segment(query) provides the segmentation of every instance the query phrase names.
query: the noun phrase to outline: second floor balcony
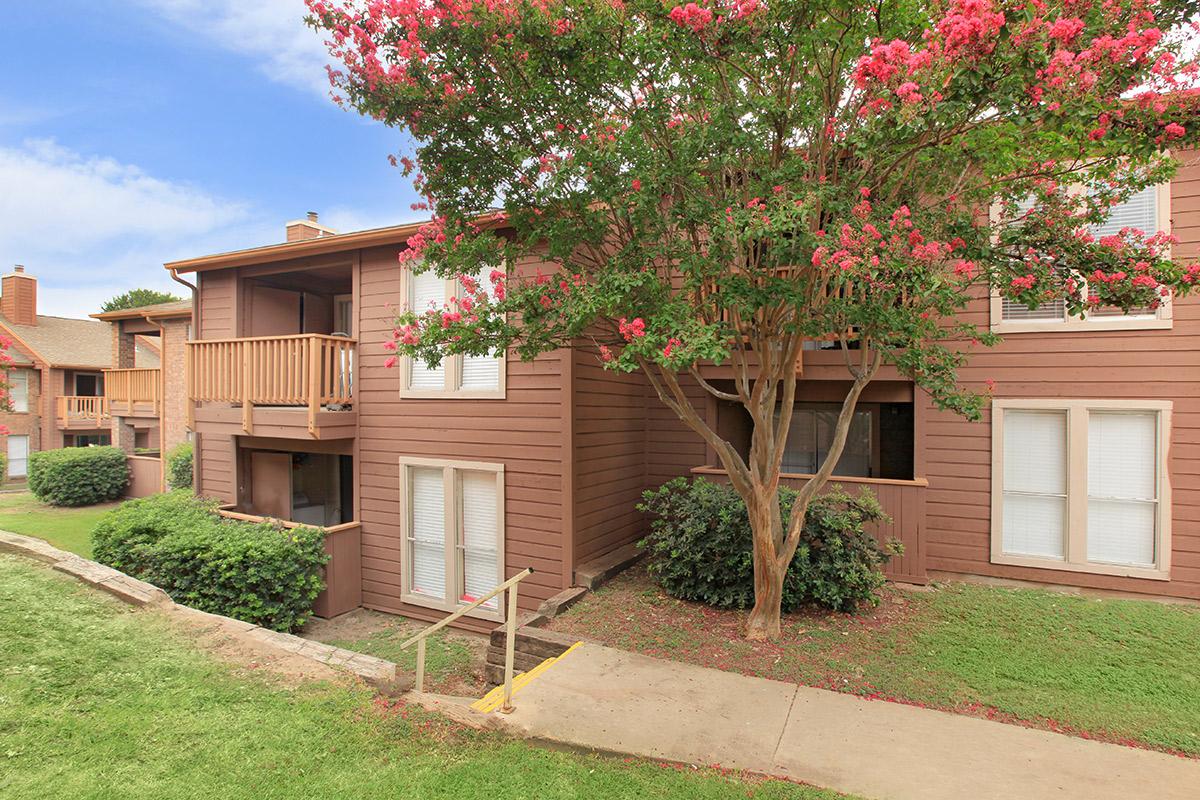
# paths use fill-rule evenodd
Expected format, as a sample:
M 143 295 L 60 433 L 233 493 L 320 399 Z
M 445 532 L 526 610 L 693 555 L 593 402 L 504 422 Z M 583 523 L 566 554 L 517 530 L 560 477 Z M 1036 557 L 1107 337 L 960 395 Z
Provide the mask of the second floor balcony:
M 358 421 L 353 405 L 356 341 L 347 337 L 318 334 L 292 335 L 192 341 L 187 346 L 187 386 L 189 426 L 202 433 L 290 438 L 336 439 L 354 437 Z

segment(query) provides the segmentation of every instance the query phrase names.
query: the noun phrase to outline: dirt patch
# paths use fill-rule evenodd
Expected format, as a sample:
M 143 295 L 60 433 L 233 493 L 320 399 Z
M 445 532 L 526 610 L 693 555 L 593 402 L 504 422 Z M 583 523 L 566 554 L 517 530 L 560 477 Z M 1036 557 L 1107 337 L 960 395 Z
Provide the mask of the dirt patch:
M 335 669 L 306 657 L 290 653 L 246 636 L 243 624 L 230 621 L 223 622 L 210 617 L 201 619 L 177 607 L 158 610 L 148 610 L 144 613 L 160 614 L 177 633 L 208 653 L 240 670 L 248 672 L 267 673 L 285 685 L 293 687 L 305 682 L 315 680 L 349 684 L 357 680 L 345 671 Z
M 315 618 L 309 621 L 298 634 L 305 638 L 395 662 L 401 671 L 415 670 L 416 646 L 403 650 L 399 646 L 415 634 L 428 627 L 430 623 L 366 609 L 359 609 L 329 620 Z M 461 696 L 481 696 L 486 690 L 485 663 L 489 637 L 485 635 L 456 630 L 444 629 L 431 637 L 427 646 L 426 669 L 426 691 Z

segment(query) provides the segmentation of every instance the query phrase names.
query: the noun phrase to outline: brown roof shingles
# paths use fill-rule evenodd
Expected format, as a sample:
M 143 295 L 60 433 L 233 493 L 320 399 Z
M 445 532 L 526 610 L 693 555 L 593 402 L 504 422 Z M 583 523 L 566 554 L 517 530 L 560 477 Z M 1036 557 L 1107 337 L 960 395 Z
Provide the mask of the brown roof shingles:
M 33 326 L 14 324 L 0 313 L 0 323 L 14 335 L 19 344 L 23 344 L 51 366 L 82 367 L 100 369 L 112 367 L 112 335 L 109 323 L 90 320 L 38 315 L 38 324 Z M 17 348 L 13 348 L 13 353 L 16 358 Z

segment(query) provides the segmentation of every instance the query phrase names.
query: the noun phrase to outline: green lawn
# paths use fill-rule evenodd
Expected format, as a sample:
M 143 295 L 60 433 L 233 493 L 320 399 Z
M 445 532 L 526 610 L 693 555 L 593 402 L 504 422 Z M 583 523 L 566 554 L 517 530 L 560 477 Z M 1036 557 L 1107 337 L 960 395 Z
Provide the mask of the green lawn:
M 438 717 L 374 699 L 367 690 L 311 683 L 291 689 L 259 673 L 236 672 L 199 652 L 152 612 L 135 612 L 40 565 L 0 555 L 0 747 L 0 798 L 218 798 L 222 800 L 286 798 L 389 798 L 487 800 L 538 798 L 786 798 L 832 800 L 834 793 L 778 782 L 749 783 L 715 773 L 601 759 L 538 749 L 491 734 L 456 728 Z
M 749 643 L 739 635 L 744 616 L 666 597 L 641 570 L 631 570 L 554 621 L 552 628 L 646 654 L 841 691 L 923 705 L 1200 756 L 1200 608 L 1118 599 L 1091 599 L 1046 591 L 953 584 L 920 594 L 888 588 L 881 608 L 857 616 L 811 611 L 785 617 L 783 639 L 778 643 Z
M 91 558 L 90 534 L 98 519 L 118 504 L 103 504 L 78 508 L 58 508 L 41 503 L 28 492 L 0 494 L 0 529 L 15 533 L 43 538 L 58 548 Z

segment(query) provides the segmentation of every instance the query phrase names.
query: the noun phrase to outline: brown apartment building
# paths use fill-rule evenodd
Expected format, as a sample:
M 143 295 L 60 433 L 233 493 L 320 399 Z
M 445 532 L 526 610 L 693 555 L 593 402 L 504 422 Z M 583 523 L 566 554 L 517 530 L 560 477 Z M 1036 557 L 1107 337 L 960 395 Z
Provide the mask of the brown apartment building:
M 706 445 L 662 406 L 640 376 L 612 374 L 586 349 L 550 353 L 533 360 L 453 357 L 436 370 L 409 363 L 385 369 L 392 308 L 451 297 L 455 284 L 401 269 L 396 257 L 415 225 L 335 235 L 312 218 L 288 224 L 286 243 L 167 264 L 167 268 L 196 276 L 197 328 L 188 348 L 189 412 L 197 443 L 196 486 L 240 513 L 332 526 L 329 614 L 360 605 L 435 620 L 529 565 L 537 572 L 522 583 L 521 606 L 529 608 L 573 583 L 579 566 L 625 549 L 645 531 L 634 506 L 643 490 L 680 475 L 723 477 Z M 1148 314 L 1099 313 L 1078 321 L 1052 305 L 1030 311 L 981 296 L 964 314 L 1006 336 L 1001 346 L 976 352 L 961 377 L 977 389 L 994 380 L 996 404 L 981 423 L 934 410 L 928 398 L 892 370 L 868 388 L 835 482 L 875 491 L 893 519 L 879 534 L 901 538 L 907 551 L 888 568 L 895 579 L 917 582 L 952 573 L 1200 600 L 1200 298 L 1184 298 Z M 785 460 L 791 484 L 804 482 L 827 445 L 830 417 L 847 384 L 841 354 L 814 346 L 802 354 L 800 402 Z M 1172 220 L 1183 259 L 1200 253 L 1200 160 L 1187 152 L 1172 184 L 1143 192 L 1114 213 L 1112 226 L 1162 227 Z M 735 442 L 746 434 L 741 409 L 708 399 L 706 415 Z M 481 608 L 475 626 L 499 619 L 501 608 Z M 706 375 L 715 382 L 730 377 L 714 366 Z M 509 266 L 530 273 L 537 263 Z
M 160 453 L 165 440 L 168 447 L 188 437 L 184 423 L 184 345 L 191 316 L 191 301 L 78 319 L 37 314 L 37 279 L 18 266 L 0 279 L 0 332 L 12 339 L 11 410 L 0 412 L 0 422 L 9 432 L 0 444 L 8 458 L 8 477 L 16 481 L 25 478 L 30 452 L 64 447 L 117 444 L 129 454 L 133 477 L 128 491 L 134 497 L 160 490 L 163 484 Z M 163 385 L 163 375 L 174 375 L 174 392 Z
M 111 443 L 111 424 L 105 398 L 112 365 L 111 336 L 108 323 L 38 314 L 37 279 L 18 266 L 0 279 L 0 332 L 13 341 L 9 353 L 15 360 L 8 376 L 11 386 L 11 411 L 0 412 L 0 421 L 9 431 L 0 445 L 8 457 L 8 477 L 17 480 L 25 477 L 29 453 L 40 450 Z M 159 356 L 151 342 L 135 342 L 135 358 L 141 366 L 157 368 Z

